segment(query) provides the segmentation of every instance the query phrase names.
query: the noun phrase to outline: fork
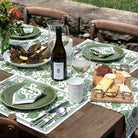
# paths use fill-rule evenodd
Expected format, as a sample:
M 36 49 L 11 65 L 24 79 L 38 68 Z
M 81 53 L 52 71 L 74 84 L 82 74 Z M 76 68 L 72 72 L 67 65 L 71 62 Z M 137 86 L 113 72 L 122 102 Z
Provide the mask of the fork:
M 137 69 L 138 69 L 138 58 L 132 58 L 131 60 L 124 63 L 122 64 L 127 65 L 128 65 L 130 72 L 131 73 Z
M 132 58 L 132 59 L 122 64 L 126 65 L 131 66 L 138 63 L 138 58 Z

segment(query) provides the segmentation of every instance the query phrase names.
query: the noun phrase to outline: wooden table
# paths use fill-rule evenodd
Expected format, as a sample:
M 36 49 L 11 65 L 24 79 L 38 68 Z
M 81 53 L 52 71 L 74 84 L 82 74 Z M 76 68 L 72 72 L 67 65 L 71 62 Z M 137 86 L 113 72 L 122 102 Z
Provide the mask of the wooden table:
M 92 138 L 109 137 L 120 138 L 125 137 L 125 119 L 123 115 L 114 111 L 103 108 L 90 103 L 87 103 L 87 104 L 67 119 L 60 125 L 49 134 L 47 135 L 41 133 L 31 129 L 21 124 L 19 124 L 20 132 L 20 136 L 27 137 L 31 136 L 32 137 L 40 137 L 59 138 Z M 0 70 L 0 81 L 10 76 L 12 75 Z
M 90 103 L 87 103 L 86 105 L 76 112 L 70 117 L 67 119 L 49 134 L 47 135 L 43 134 L 25 126 L 19 123 L 19 130 L 20 128 L 19 136 L 22 137 L 37 137 L 58 138 L 98 138 L 102 137 L 103 138 L 107 137 L 120 138 L 125 137 L 125 117 L 121 114 L 111 110 L 101 107 L 95 105 Z M 0 81 L 1 81 L 10 76 L 12 75 L 1 70 L 0 71 Z M 83 40 L 72 37 L 74 41 L 74 44 L 72 45 L 75 45 L 85 40 Z M 0 116 L 4 116 L 2 115 L 0 115 Z

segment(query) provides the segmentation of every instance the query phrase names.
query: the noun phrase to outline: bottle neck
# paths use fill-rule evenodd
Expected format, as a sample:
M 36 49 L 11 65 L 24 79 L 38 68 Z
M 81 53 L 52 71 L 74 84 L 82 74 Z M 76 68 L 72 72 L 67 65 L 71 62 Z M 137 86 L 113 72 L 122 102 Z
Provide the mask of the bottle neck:
M 64 47 L 62 41 L 62 28 L 59 26 L 57 26 L 56 29 L 56 45 L 55 43 L 56 47 Z
M 62 38 L 61 34 L 57 34 L 59 35 L 56 35 L 56 43 L 62 43 Z
M 56 35 L 57 40 L 60 39 L 62 40 L 62 36 L 60 35 Z
M 56 35 L 60 35 L 61 37 L 62 33 L 62 29 L 61 26 L 56 26 Z

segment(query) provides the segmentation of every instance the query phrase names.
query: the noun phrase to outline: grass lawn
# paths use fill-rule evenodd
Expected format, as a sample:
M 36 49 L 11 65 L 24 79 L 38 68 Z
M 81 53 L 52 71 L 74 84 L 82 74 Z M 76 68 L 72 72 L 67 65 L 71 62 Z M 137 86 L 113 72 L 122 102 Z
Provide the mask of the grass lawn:
M 117 9 L 122 10 L 134 12 L 138 13 L 138 0 L 71 0 L 74 1 L 80 2 L 87 3 L 100 7 L 104 7 Z

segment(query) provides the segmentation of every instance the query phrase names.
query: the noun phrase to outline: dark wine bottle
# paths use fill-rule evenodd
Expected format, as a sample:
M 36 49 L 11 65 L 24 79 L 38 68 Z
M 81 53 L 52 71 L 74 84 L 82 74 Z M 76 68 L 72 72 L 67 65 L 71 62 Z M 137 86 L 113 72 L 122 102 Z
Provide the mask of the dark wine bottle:
M 61 26 L 57 26 L 56 29 L 56 40 L 55 45 L 51 54 L 51 63 L 52 75 L 51 75 L 53 80 L 59 81 L 64 80 L 65 80 L 67 75 L 66 60 L 66 52 L 63 45 L 62 40 L 62 30 Z

